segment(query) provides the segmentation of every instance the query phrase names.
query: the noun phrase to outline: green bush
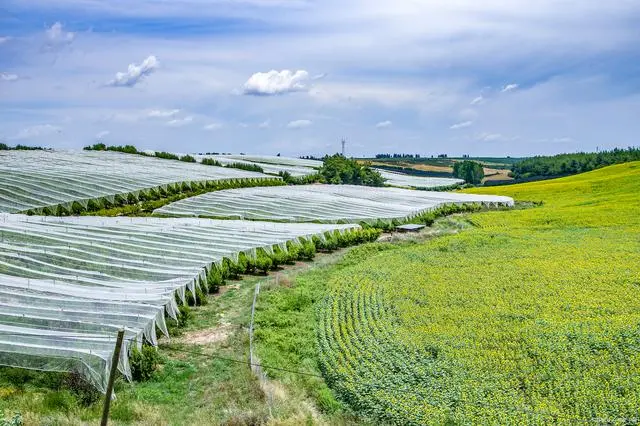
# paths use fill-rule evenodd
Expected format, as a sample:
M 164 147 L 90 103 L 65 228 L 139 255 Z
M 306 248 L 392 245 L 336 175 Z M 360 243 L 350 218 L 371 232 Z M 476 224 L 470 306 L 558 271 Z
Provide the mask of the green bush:
M 299 259 L 300 253 L 300 247 L 290 241 L 286 243 L 287 249 L 287 259 L 285 263 L 290 265 L 295 263 L 295 261 Z
M 348 159 L 339 153 L 334 155 L 324 157 L 323 164 L 318 173 L 322 176 L 323 181 L 332 184 L 349 184 L 356 185 L 375 186 L 379 187 L 384 185 L 385 180 L 380 173 L 370 167 L 370 164 L 361 164 L 352 159 Z
M 262 173 L 264 172 L 263 168 L 256 164 L 251 164 L 236 162 L 232 163 L 230 163 L 225 165 L 224 167 L 229 168 L 233 168 Z
M 271 255 L 272 264 L 273 264 L 272 268 L 277 268 L 287 263 L 288 258 L 288 254 L 281 249 L 281 248 L 276 246 L 273 250 L 273 255 Z
M 205 158 L 200 162 L 204 165 L 215 166 L 222 167 L 222 164 L 218 161 L 214 159 L 210 158 Z
M 219 289 L 220 286 L 224 283 L 224 279 L 222 271 L 218 268 L 214 266 L 210 269 L 208 273 L 207 278 L 208 289 L 210 293 L 216 293 Z
M 159 357 L 157 349 L 152 346 L 144 344 L 141 351 L 134 345 L 130 351 L 129 358 L 131 368 L 132 378 L 136 381 L 145 381 L 151 378 L 156 370 L 159 362 Z
M 186 154 L 188 155 L 181 156 L 179 159 L 180 161 L 194 163 L 196 162 L 196 160 L 193 156 Z
M 466 183 L 473 184 L 480 184 L 484 177 L 484 170 L 482 164 L 478 162 L 467 160 L 460 162 L 455 162 L 453 168 L 453 174 L 455 178 L 463 179 Z
M 305 260 L 311 260 L 315 257 L 316 253 L 316 248 L 315 244 L 311 241 L 305 241 L 302 243 L 302 247 L 299 254 L 302 259 Z
M 175 160 L 179 160 L 180 158 L 176 155 L 171 153 L 165 152 L 156 152 L 155 155 L 157 158 Z
M 266 275 L 268 271 L 272 269 L 274 263 L 272 259 L 262 251 L 259 251 L 257 256 L 256 263 L 256 268 L 261 272 Z

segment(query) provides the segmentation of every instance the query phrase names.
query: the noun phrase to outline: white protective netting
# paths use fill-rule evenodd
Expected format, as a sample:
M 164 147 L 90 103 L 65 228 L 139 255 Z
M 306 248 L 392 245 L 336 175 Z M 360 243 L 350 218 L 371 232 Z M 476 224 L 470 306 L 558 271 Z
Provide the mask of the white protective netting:
M 184 302 L 186 288 L 194 292 L 212 268 L 227 258 L 235 261 L 241 252 L 253 257 L 259 247 L 271 252 L 276 245 L 286 250 L 286 242 L 358 227 L 354 225 L 287 224 L 199 219 L 68 217 L 63 218 L 0 214 L 0 365 L 51 371 L 78 371 L 101 391 L 105 391 L 117 330 L 125 328 L 125 349 L 120 359 L 119 370 L 127 377 L 131 376 L 127 355 L 131 344 L 140 345 L 144 339 L 153 344 L 157 343 L 156 329 L 167 335 L 165 313 L 175 319 L 179 310 L 175 295 Z
M 262 163 L 255 161 L 251 161 L 244 159 L 244 157 L 237 158 L 234 156 L 210 155 L 196 155 L 195 157 L 199 163 L 205 158 L 213 159 L 221 163 L 223 166 L 234 163 L 238 163 L 248 165 L 257 165 L 263 169 L 264 173 L 277 175 L 281 172 L 287 172 L 295 177 L 300 177 L 317 173 L 317 170 L 311 167 L 290 164 L 291 162 L 295 163 L 295 159 L 282 158 L 285 164 Z M 274 157 L 278 159 L 282 157 Z
M 86 207 L 87 200 L 104 197 L 113 203 L 113 195 L 133 194 L 136 198 L 141 191 L 150 189 L 165 188 L 169 185 L 197 182 L 242 179 L 259 179 L 274 178 L 263 174 L 236 169 L 208 166 L 201 164 L 112 152 L 78 151 L 13 151 L 0 151 L 0 212 L 24 212 L 30 209 L 61 205 L 69 206 L 74 200 Z
M 396 188 L 379 188 L 344 185 L 306 185 L 236 189 L 214 192 L 174 202 L 156 210 L 155 214 L 165 216 L 179 216 L 227 218 L 300 222 L 353 222 L 401 219 L 405 219 L 445 204 L 479 203 L 511 206 L 515 203 L 511 198 L 502 196 L 480 195 L 445 192 L 435 192 L 419 191 Z
M 386 179 L 385 184 L 390 186 L 399 187 L 405 187 L 425 189 L 433 189 L 450 187 L 464 183 L 464 180 L 452 178 L 429 177 L 419 176 L 415 176 L 401 173 L 391 172 L 381 169 L 374 169 L 379 172 L 384 179 Z
M 324 162 L 316 160 L 274 156 L 258 155 L 226 155 L 223 156 L 231 159 L 242 160 L 265 164 L 284 165 L 288 166 L 301 167 L 318 168 L 322 166 Z

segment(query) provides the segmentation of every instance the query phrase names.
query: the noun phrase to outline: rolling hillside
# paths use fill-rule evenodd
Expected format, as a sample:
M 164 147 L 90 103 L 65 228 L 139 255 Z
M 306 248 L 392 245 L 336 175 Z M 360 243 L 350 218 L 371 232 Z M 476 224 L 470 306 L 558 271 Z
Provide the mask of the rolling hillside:
M 638 351 L 640 312 L 640 165 L 637 161 L 563 179 L 498 188 L 477 189 L 473 192 L 506 194 L 518 200 L 543 201 L 542 207 L 470 215 L 473 229 L 418 244 L 375 244 L 353 250 L 339 266 L 305 275 L 294 289 L 283 289 L 270 293 L 259 315 L 265 362 L 295 362 L 308 367 L 314 357 L 335 397 L 364 417 L 399 424 L 487 423 L 506 424 L 568 424 L 597 421 L 609 424 L 632 422 L 640 410 L 640 355 Z M 310 391 L 328 411 L 338 409 L 325 392 Z M 299 325 L 305 318 L 315 323 L 315 332 Z M 299 349 L 316 340 L 317 352 Z M 297 319 L 286 323 L 287 314 Z

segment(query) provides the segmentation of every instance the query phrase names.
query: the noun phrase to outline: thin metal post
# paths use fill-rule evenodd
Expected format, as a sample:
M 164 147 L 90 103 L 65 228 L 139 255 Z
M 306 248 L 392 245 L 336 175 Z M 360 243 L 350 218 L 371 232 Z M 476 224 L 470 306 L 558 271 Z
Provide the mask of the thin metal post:
M 117 373 L 117 368 L 121 350 L 124 334 L 124 328 L 118 331 L 117 338 L 111 365 L 110 374 L 107 387 L 101 423 L 101 426 L 105 426 L 107 425 L 111 401 L 114 381 Z

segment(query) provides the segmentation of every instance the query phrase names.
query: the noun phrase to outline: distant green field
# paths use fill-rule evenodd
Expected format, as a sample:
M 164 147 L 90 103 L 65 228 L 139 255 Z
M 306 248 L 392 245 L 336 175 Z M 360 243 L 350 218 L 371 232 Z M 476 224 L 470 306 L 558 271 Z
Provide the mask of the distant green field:
M 508 195 L 520 200 L 544 201 L 543 207 L 470 215 L 474 228 L 419 244 L 374 244 L 357 249 L 341 265 L 298 281 L 298 287 L 272 294 L 259 314 L 267 359 L 295 363 L 298 354 L 305 353 L 300 365 L 311 365 L 313 339 L 320 369 L 337 398 L 366 418 L 397 424 L 638 424 L 640 418 L 640 174 L 639 161 L 562 179 L 496 188 L 476 188 L 472 192 Z M 335 406 L 324 391 L 316 396 L 329 411 Z M 315 333 L 310 332 L 305 320 L 315 324 Z

